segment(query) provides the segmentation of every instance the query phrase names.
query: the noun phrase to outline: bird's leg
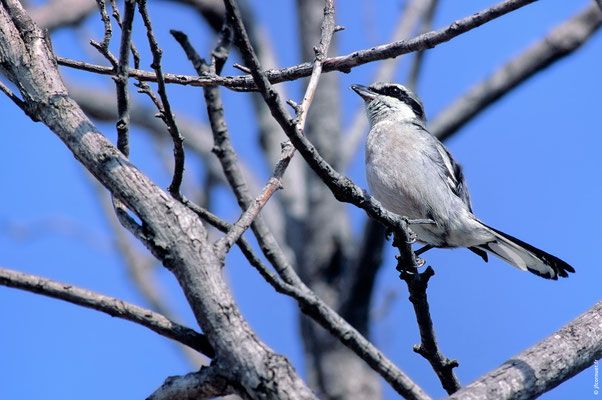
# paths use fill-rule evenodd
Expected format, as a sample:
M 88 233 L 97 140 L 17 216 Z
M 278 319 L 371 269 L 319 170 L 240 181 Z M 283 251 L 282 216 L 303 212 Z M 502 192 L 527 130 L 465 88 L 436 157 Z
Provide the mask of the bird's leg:
M 427 244 L 414 252 L 416 256 L 418 256 L 423 253 L 433 248 L 434 246 Z

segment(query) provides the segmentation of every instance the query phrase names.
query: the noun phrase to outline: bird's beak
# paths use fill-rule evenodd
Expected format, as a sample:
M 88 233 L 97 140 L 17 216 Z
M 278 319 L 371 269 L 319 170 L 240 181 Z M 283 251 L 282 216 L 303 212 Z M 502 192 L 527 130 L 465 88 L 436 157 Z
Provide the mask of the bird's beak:
M 366 101 L 372 100 L 376 97 L 376 93 L 369 88 L 369 87 L 357 84 L 355 84 L 350 86 L 350 88 L 356 92 L 359 95 Z

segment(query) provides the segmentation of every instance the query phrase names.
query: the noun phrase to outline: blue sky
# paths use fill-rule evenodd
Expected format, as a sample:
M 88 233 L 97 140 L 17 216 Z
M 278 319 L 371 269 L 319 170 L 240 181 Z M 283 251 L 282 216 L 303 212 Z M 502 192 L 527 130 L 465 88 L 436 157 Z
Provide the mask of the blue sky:
M 424 256 L 436 272 L 428 292 L 438 339 L 446 356 L 460 360 L 456 373 L 464 385 L 547 336 L 600 300 L 602 276 L 599 259 L 601 215 L 600 204 L 600 112 L 602 35 L 598 34 L 576 53 L 546 69 L 478 116 L 445 144 L 464 167 L 476 214 L 488 224 L 565 259 L 578 271 L 569 278 L 554 283 L 517 270 L 495 259 L 486 264 L 467 250 L 432 250 Z M 5 97 L 0 97 L 4 145 L 0 147 L 0 182 L 4 189 L 0 204 L 0 265 L 84 287 L 142 305 L 146 304 L 130 282 L 120 258 L 112 246 L 111 233 L 86 172 L 53 133 L 39 123 L 33 123 Z M 190 368 L 173 343 L 137 325 L 56 300 L 0 286 L 0 398 L 143 398 L 161 384 L 165 377 L 190 372 Z M 547 31 L 591 2 L 585 1 L 542 0 L 428 51 L 418 90 L 430 119 L 457 97 L 544 35 Z M 388 249 L 377 283 L 375 310 L 381 311 L 373 326 L 373 342 L 435 399 L 445 395 L 429 365 L 411 349 L 419 339 L 411 304 L 394 268 L 394 250 Z M 226 272 L 243 313 L 264 342 L 286 355 L 304 375 L 294 302 L 275 293 L 234 251 L 228 258 Z M 371 2 L 338 2 L 337 22 L 347 29 L 337 34 L 340 55 L 386 42 L 403 6 L 402 1 L 382 0 L 374 10 Z M 155 26 L 164 55 L 164 71 L 193 74 L 192 68 L 168 32 L 172 27 L 188 33 L 200 52 L 205 53 L 214 45 L 210 33 L 192 13 L 175 15 L 183 9 L 166 2 L 151 2 Z M 292 1 L 251 1 L 257 17 L 272 37 L 282 67 L 298 63 L 297 22 Z M 224 91 L 226 114 L 237 150 L 264 180 L 270 169 L 259 156 L 249 95 Z M 89 37 L 101 40 L 100 19 L 93 17 L 79 30 L 80 38 L 61 30 L 52 38 L 57 55 L 101 62 L 86 43 Z M 164 188 L 170 180 L 146 134 L 133 130 L 131 160 Z M 345 126 L 362 101 L 346 87 L 353 83 L 370 83 L 376 64 L 358 67 L 340 76 Z M 206 121 L 200 89 L 170 86 L 168 90 L 178 114 Z M 593 398 L 594 371 L 592 367 L 546 395 L 544 399 Z M 441 1 L 434 23 L 436 28 L 492 5 L 494 1 Z M 195 326 L 183 296 L 169 273 L 158 268 L 157 277 L 183 322 Z M 99 90 L 114 91 L 111 80 L 62 68 L 67 81 L 91 85 Z M 239 214 L 235 203 L 223 192 L 216 196 L 218 214 L 231 221 Z M 360 150 L 347 174 L 364 188 L 363 154 Z M 299 83 L 284 84 L 292 99 L 301 98 Z M 359 231 L 363 222 L 363 212 L 352 210 L 354 230 Z M 139 25 L 134 34 L 139 48 L 145 49 L 145 36 Z M 410 63 L 404 59 L 396 79 L 403 83 Z M 116 134 L 110 123 L 98 126 L 113 141 Z M 200 169 L 192 156 L 187 167 L 191 175 Z M 394 301 L 384 310 L 385 297 L 394 294 Z M 144 49 L 143 67 L 148 69 L 150 58 Z M 394 392 L 386 388 L 386 398 L 396 398 Z M 225 74 L 239 74 L 236 70 L 226 67 Z

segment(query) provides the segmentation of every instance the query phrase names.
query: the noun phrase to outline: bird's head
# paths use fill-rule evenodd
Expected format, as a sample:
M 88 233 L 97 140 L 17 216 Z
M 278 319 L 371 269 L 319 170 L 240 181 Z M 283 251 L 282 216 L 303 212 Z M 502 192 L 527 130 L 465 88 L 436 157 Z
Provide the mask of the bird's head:
M 400 84 L 383 82 L 378 82 L 368 87 L 356 84 L 349 87 L 364 99 L 368 118 L 372 126 L 381 121 L 387 119 L 403 121 L 407 121 L 416 120 L 424 124 L 426 119 L 422 102 L 412 91 Z

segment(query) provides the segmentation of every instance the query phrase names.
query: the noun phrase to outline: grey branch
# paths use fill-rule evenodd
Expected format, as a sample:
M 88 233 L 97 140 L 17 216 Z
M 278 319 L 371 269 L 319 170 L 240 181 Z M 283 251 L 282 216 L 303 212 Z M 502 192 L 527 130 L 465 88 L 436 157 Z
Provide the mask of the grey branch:
M 467 93 L 459 98 L 435 117 L 429 127 L 431 133 L 442 140 L 450 136 L 476 115 L 517 86 L 537 73 L 576 50 L 590 38 L 602 24 L 602 11 L 594 4 L 590 4 L 585 10 L 559 25 L 544 38 L 520 55 L 503 66 L 491 76 L 477 85 Z
M 147 400 L 185 400 L 192 399 L 199 400 L 210 399 L 225 396 L 236 392 L 224 377 L 217 372 L 216 367 L 211 366 L 209 367 L 202 367 L 200 371 L 181 376 L 168 377 L 160 387 L 148 397 Z
M 379 46 L 366 50 L 357 51 L 348 55 L 325 59 L 323 66 L 323 72 L 339 71 L 348 72 L 353 68 L 370 62 L 397 57 L 401 55 L 434 47 L 506 14 L 537 0 L 507 0 L 490 8 L 456 21 L 444 28 L 423 34 L 411 39 Z M 179 84 L 197 86 L 224 86 L 234 90 L 258 90 L 251 75 L 223 77 L 211 75 L 199 77 L 175 74 L 164 74 L 165 82 Z M 271 83 L 277 83 L 294 80 L 312 75 L 313 63 L 305 63 L 298 65 L 278 70 L 270 70 L 265 72 L 267 80 Z M 58 64 L 101 74 L 114 75 L 112 67 L 107 67 L 56 57 Z M 157 77 L 153 72 L 134 69 L 130 69 L 130 76 L 143 81 L 156 81 Z
M 533 399 L 550 390 L 592 365 L 594 361 L 602 357 L 602 301 L 597 304 L 550 336 L 507 361 L 496 369 L 488 373 L 449 397 L 450 400 L 465 400 L 484 399 L 507 400 L 522 400 Z
M 433 269 L 429 266 L 424 272 L 420 272 L 415 268 L 406 269 L 403 265 L 402 259 L 400 256 L 398 269 L 400 272 L 400 278 L 404 280 L 407 284 L 410 296 L 409 297 L 414 309 L 420 333 L 421 344 L 414 346 L 414 351 L 423 356 L 431 365 L 440 380 L 443 387 L 449 395 L 460 389 L 461 385 L 453 370 L 458 364 L 457 360 L 450 360 L 442 354 L 437 341 L 426 292 L 429 280 L 434 274 Z
M 88 290 L 76 287 L 72 285 L 51 280 L 41 277 L 7 269 L 0 267 L 0 285 L 24 290 L 58 299 L 106 313 L 112 316 L 130 321 L 146 327 L 159 334 L 188 346 L 210 357 L 214 357 L 214 351 L 204 335 L 198 333 L 191 329 L 173 322 L 164 316 L 147 309 L 107 296 Z
M 124 3 L 124 17 L 122 25 L 122 32 L 119 55 L 119 62 L 117 67 L 115 80 L 116 88 L 119 118 L 116 125 L 118 134 L 117 147 L 124 155 L 129 156 L 129 135 L 130 113 L 128 81 L 128 77 L 127 72 L 129 68 L 129 60 L 130 48 L 132 44 L 131 39 L 135 7 L 135 0 L 126 0 Z M 110 37 L 109 32 L 107 32 L 107 27 L 105 24 L 105 38 Z M 106 45 L 108 50 L 108 39 Z
M 171 106 L 167 95 L 164 76 L 161 63 L 162 51 L 159 47 L 152 28 L 152 24 L 146 8 L 146 0 L 135 0 L 138 4 L 139 12 L 143 19 L 147 34 L 150 49 L 153 56 L 153 60 L 151 67 L 154 69 L 157 80 L 158 87 L 157 91 L 161 100 L 161 106 L 159 108 L 161 118 L 165 123 L 172 138 L 174 147 L 174 172 L 171 184 L 168 189 L 171 194 L 176 198 L 180 198 L 180 189 L 183 177 L 184 169 L 185 154 L 183 144 L 183 139 L 180 133 L 173 114 L 171 110 Z
M 215 243 L 217 255 L 223 258 L 232 246 L 254 222 L 260 212 L 274 193 L 282 187 L 282 178 L 294 153 L 294 148 L 289 142 L 283 146 L 281 159 L 277 162 L 272 176 L 265 185 L 261 192 L 246 210 L 242 214 L 226 235 Z

